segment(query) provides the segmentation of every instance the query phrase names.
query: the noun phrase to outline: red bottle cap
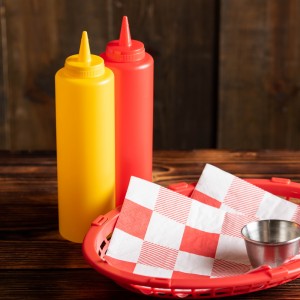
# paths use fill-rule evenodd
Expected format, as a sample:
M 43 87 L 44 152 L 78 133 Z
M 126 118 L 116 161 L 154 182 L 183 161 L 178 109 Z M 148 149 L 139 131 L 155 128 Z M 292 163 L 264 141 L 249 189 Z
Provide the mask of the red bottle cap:
M 131 39 L 130 31 L 128 22 L 128 18 L 124 15 L 122 23 L 119 40 L 114 40 L 108 43 L 106 49 L 106 56 L 111 60 L 117 62 L 132 62 L 142 60 L 145 56 L 145 51 L 144 44 L 139 41 Z

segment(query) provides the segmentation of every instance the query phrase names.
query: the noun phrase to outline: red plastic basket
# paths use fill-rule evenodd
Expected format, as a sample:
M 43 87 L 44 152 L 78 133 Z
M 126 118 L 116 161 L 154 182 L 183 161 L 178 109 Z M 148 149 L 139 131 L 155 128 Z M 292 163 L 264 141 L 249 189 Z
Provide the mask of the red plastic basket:
M 118 208 L 104 215 L 98 217 L 92 224 L 83 242 L 83 254 L 87 262 L 100 273 L 110 278 L 123 287 L 132 291 L 152 296 L 168 298 L 188 298 L 200 299 L 230 296 L 252 292 L 269 288 L 282 284 L 300 277 L 300 260 L 294 260 L 272 269 L 268 267 L 264 267 L 255 271 L 236 276 L 220 278 L 195 279 L 191 280 L 183 278 L 181 279 L 173 279 L 151 278 L 126 272 L 118 269 L 106 263 L 105 256 L 109 243 L 109 238 L 113 231 L 120 212 Z M 263 189 L 286 199 L 300 199 L 300 184 L 283 178 L 272 178 L 271 180 L 261 179 L 248 179 L 247 181 Z M 180 183 L 169 186 L 169 188 L 176 191 L 189 196 L 194 188 L 194 184 Z

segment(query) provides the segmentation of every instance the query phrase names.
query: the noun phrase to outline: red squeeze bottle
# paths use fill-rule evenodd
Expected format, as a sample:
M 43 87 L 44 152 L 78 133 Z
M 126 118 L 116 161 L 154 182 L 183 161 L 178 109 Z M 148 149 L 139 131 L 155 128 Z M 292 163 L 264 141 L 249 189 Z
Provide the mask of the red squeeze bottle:
M 153 117 L 153 88 L 154 62 L 152 56 L 145 52 L 144 44 L 139 41 L 131 39 L 127 16 L 123 16 L 119 40 L 115 40 L 111 41 L 107 44 L 105 53 L 99 54 L 104 60 L 106 66 L 112 70 L 115 76 L 115 110 L 116 144 L 116 207 L 123 203 L 129 182 L 131 176 L 135 176 L 152 182 L 152 171 Z

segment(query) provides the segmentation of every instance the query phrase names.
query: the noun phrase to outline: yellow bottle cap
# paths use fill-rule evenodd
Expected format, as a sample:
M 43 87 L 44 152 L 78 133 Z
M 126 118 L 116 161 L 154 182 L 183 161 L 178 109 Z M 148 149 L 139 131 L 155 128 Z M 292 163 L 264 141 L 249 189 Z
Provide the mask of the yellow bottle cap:
M 67 74 L 73 77 L 82 78 L 93 78 L 101 76 L 104 72 L 104 60 L 100 56 L 91 54 L 90 49 L 87 31 L 83 31 L 80 45 L 79 54 L 73 55 L 68 57 L 65 62 L 65 70 Z

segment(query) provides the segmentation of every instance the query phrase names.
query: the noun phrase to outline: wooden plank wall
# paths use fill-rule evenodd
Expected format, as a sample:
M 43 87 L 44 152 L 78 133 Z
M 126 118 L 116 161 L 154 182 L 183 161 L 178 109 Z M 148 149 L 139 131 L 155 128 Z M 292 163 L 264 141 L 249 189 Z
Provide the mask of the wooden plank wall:
M 128 15 L 133 38 L 143 41 L 148 52 L 155 58 L 154 149 L 167 149 L 225 148 L 230 149 L 300 149 L 300 101 L 299 96 L 300 74 L 300 0 L 294 0 L 128 0 L 0 0 L 0 65 L 0 149 L 17 150 L 55 150 L 55 119 L 54 74 L 64 63 L 66 57 L 77 52 L 82 30 L 88 30 L 92 52 L 96 54 L 104 51 L 107 41 L 118 38 L 122 15 Z
M 1 103 L 9 105 L 9 110 L 1 116 L 0 128 L 9 127 L 2 135 L 1 147 L 14 150 L 30 150 L 55 149 L 55 126 L 54 75 L 57 70 L 62 67 L 67 56 L 77 53 L 82 31 L 88 30 L 92 52 L 97 54 L 105 50 L 106 43 L 110 40 L 118 38 L 122 16 L 128 15 L 131 27 L 132 37 L 143 41 L 148 52 L 153 55 L 155 62 L 155 99 L 154 144 L 156 149 L 170 148 L 179 149 L 211 147 L 214 143 L 213 132 L 214 113 L 213 88 L 215 28 L 215 1 L 207 0 L 189 0 L 188 2 L 180 0 L 126 0 L 122 1 L 106 0 L 43 0 L 2 0 L 1 7 L 3 12 L 1 17 L 6 23 L 6 36 L 2 35 L 2 47 L 7 49 L 8 70 L 5 74 L 9 84 L 7 94 L 1 96 Z
M 300 149 L 300 96 L 299 92 L 300 82 L 300 1 L 296 0 L 283 1 L 279 0 L 266 1 L 256 0 L 227 0 L 222 2 L 221 10 L 220 61 L 218 140 L 218 147 L 222 148 L 255 149 Z

